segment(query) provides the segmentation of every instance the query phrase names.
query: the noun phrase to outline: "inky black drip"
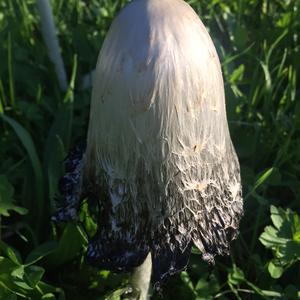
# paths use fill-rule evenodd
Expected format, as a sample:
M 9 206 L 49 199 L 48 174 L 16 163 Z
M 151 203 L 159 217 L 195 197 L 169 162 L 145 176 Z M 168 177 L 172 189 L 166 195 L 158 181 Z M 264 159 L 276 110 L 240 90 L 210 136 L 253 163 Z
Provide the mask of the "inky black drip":
M 70 151 L 64 162 L 65 170 L 65 175 L 60 179 L 59 184 L 59 194 L 58 209 L 56 213 L 51 217 L 52 221 L 57 222 L 64 222 L 73 221 L 77 219 L 78 215 L 78 211 L 80 204 L 81 200 L 86 196 L 86 192 L 82 189 L 81 178 L 82 174 L 83 156 L 85 151 L 86 145 L 85 143 L 79 143 Z

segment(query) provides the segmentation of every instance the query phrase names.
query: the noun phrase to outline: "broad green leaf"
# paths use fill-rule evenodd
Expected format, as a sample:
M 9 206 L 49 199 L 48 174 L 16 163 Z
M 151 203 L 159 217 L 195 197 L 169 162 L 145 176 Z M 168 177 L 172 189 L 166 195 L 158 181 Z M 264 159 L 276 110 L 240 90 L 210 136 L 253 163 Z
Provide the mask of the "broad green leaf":
M 58 246 L 58 243 L 55 241 L 51 241 L 43 244 L 34 249 L 33 251 L 29 253 L 28 257 L 26 259 L 25 263 L 27 266 L 37 262 L 38 261 L 56 250 Z
M 68 223 L 64 229 L 62 236 L 58 242 L 58 246 L 56 250 L 46 258 L 46 262 L 48 262 L 50 267 L 54 268 L 67 262 L 71 260 L 77 256 L 79 252 L 83 247 L 87 245 L 87 240 L 85 235 L 81 229 L 78 225 L 72 223 Z
M 32 265 L 27 267 L 26 266 L 25 271 L 24 278 L 29 286 L 33 288 L 39 283 L 43 276 L 45 272 L 45 270 L 38 266 Z
M 8 247 L 7 250 L 6 255 L 7 253 L 8 258 L 10 258 L 13 262 L 17 264 L 21 264 L 21 259 L 20 255 L 17 251 L 10 247 Z
M 195 288 L 193 283 L 189 275 L 186 271 L 182 271 L 180 275 L 181 279 L 184 283 L 191 291 L 195 293 Z
M 271 205 L 270 209 L 271 215 L 271 219 L 275 227 L 278 229 L 283 225 L 284 221 L 284 211 L 272 205 Z
M 11 273 L 12 276 L 20 279 L 23 279 L 24 273 L 24 266 L 22 265 L 14 269 Z
M 0 175 L 0 215 L 6 216 L 6 217 L 10 216 L 9 211 L 14 211 L 22 215 L 26 214 L 27 210 L 26 209 L 21 207 L 14 204 L 13 196 L 14 192 L 14 188 L 13 187 L 9 182 L 5 175 Z
M 18 287 L 22 289 L 23 289 L 28 292 L 28 291 L 32 291 L 34 289 L 26 283 L 23 279 L 19 279 L 17 278 L 13 280 L 13 283 Z
M 0 296 L 6 295 L 4 296 L 6 297 L 0 298 L 1 299 L 9 299 L 7 296 L 12 294 L 16 296 L 20 296 L 20 298 L 18 297 L 17 299 L 28 299 L 28 295 L 26 290 L 16 285 L 12 279 L 12 277 L 6 274 L 0 274 Z
M 280 207 L 270 206 L 271 219 L 275 227 L 271 226 L 267 226 L 264 231 L 259 238 L 260 241 L 265 247 L 273 250 L 274 259 L 268 263 L 268 270 L 271 276 L 276 279 L 280 277 L 284 271 L 286 269 L 296 262 L 296 260 L 300 260 L 300 244 L 298 241 L 299 232 L 298 230 L 300 226 L 299 216 L 294 212 L 290 209 L 284 210 Z
M 22 215 L 24 215 L 28 213 L 28 210 L 22 207 L 15 205 L 11 202 L 6 200 L 0 202 L 0 215 L 3 215 L 5 217 L 9 217 L 10 215 L 9 211 L 14 211 L 19 214 Z
M 259 239 L 263 245 L 264 244 L 267 248 L 277 247 L 275 246 L 284 245 L 288 240 L 283 238 L 279 238 L 278 236 L 278 233 L 276 229 L 272 226 L 269 226 L 265 227 L 265 230 L 261 235 Z
M 280 266 L 275 265 L 271 260 L 268 265 L 268 270 L 272 278 L 276 278 L 274 279 L 280 278 L 283 273 L 284 269 Z
M 14 263 L 9 259 L 5 257 L 1 256 L 0 257 L 0 274 L 11 274 L 16 267 L 16 264 Z
M 48 293 L 44 295 L 41 297 L 41 300 L 56 300 L 56 298 L 54 294 L 52 293 Z
M 3 253 L 14 263 L 17 265 L 22 265 L 22 261 L 20 253 L 15 249 L 14 249 L 2 241 L 0 239 L 0 254 L 1 252 Z
M 228 274 L 228 279 L 229 283 L 234 284 L 232 285 L 237 285 L 243 283 L 245 281 L 245 277 L 243 271 L 239 268 L 234 265 L 232 269 L 231 268 Z

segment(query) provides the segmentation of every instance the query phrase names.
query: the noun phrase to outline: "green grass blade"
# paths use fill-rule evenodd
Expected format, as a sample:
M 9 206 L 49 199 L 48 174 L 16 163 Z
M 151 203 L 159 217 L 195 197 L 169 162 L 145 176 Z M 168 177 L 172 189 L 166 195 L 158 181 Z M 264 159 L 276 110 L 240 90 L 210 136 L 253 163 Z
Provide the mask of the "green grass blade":
M 65 152 L 69 149 L 72 130 L 73 116 L 73 99 L 74 97 L 73 92 L 75 85 L 76 74 L 77 68 L 77 59 L 75 55 L 74 60 L 72 74 L 70 83 L 69 88 L 67 92 L 63 102 L 60 107 L 55 119 L 51 127 L 47 138 L 45 150 L 45 159 L 47 171 L 48 179 L 48 184 L 49 196 L 50 200 L 53 204 L 54 197 L 57 190 L 58 182 L 63 173 L 63 160 L 65 157 Z
M 40 161 L 35 146 L 31 137 L 27 130 L 16 121 L 13 119 L 3 114 L 0 114 L 1 118 L 8 124 L 9 124 L 14 131 L 18 137 L 23 146 L 26 150 L 31 162 L 35 178 L 35 187 L 31 187 L 35 189 L 36 199 L 32 200 L 36 202 L 37 218 L 35 223 L 38 230 L 41 223 L 42 223 L 43 215 L 45 208 L 44 190 L 43 173 Z
M 11 105 L 14 109 L 16 108 L 15 97 L 14 84 L 13 75 L 12 58 L 12 47 L 11 34 L 9 34 L 8 37 L 8 68 L 9 84 L 9 88 Z

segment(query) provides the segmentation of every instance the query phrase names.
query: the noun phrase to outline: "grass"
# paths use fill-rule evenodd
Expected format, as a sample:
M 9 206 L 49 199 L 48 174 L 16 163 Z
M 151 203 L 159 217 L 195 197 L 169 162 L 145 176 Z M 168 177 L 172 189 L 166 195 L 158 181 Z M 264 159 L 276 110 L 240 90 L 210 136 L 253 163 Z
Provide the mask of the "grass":
M 113 18 L 126 1 L 98 0 L 56 0 L 52 3 L 70 84 L 67 94 L 61 92 L 51 63 L 42 39 L 35 0 L 1 0 L 0 5 L 0 149 L 0 215 L 1 219 L 0 236 L 0 299 L 103 299 L 115 291 L 111 298 L 118 299 L 119 289 L 126 283 L 127 276 L 92 269 L 82 261 L 87 238 L 80 226 L 72 225 L 56 228 L 50 224 L 49 217 L 57 190 L 57 182 L 63 171 L 61 163 L 69 148 L 79 137 L 85 137 L 89 112 L 90 91 L 81 91 L 80 83 L 84 75 L 94 68 L 102 42 Z M 228 116 L 231 133 L 241 164 L 245 204 L 245 215 L 242 222 L 238 240 L 233 243 L 230 257 L 218 257 L 213 268 L 202 262 L 198 253 L 194 251 L 187 271 L 171 279 L 161 292 L 165 299 L 300 299 L 300 222 L 299 218 L 300 206 L 300 102 L 299 95 L 300 45 L 299 41 L 300 25 L 300 2 L 280 0 L 230 0 L 190 0 L 189 2 L 199 14 L 212 35 L 221 59 L 225 84 Z M 81 217 L 88 230 L 93 231 L 93 224 L 84 210 Z M 153 299 L 159 299 L 160 295 L 154 294 Z

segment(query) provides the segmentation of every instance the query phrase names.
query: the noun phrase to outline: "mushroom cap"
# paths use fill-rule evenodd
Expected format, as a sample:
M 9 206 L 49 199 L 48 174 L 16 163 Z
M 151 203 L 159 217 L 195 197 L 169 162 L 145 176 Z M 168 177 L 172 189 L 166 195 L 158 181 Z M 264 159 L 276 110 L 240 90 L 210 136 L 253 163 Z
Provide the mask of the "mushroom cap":
M 204 259 L 212 263 L 214 255 L 228 253 L 230 241 L 236 236 L 238 225 L 243 212 L 239 164 L 231 141 L 227 123 L 223 82 L 219 59 L 211 38 L 197 15 L 189 5 L 181 0 L 135 0 L 126 6 L 114 20 L 101 49 L 97 64 L 92 95 L 89 127 L 82 182 L 91 186 L 94 197 L 100 199 L 100 213 L 98 231 L 88 247 L 87 258 L 100 267 L 117 271 L 128 271 L 140 264 L 151 250 L 153 261 L 153 277 L 155 282 L 160 282 L 169 276 L 185 268 L 193 244 L 200 250 Z

